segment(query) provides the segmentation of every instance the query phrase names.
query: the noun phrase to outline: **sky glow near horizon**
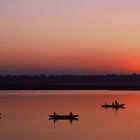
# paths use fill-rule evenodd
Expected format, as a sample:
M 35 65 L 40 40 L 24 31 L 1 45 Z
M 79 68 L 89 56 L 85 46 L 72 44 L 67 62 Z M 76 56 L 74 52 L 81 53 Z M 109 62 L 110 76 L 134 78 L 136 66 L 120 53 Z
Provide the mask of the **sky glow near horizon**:
M 140 1 L 136 0 L 119 0 L 117 1 L 107 0 L 38 0 L 0 0 L 0 34 L 1 32 L 0 41 L 0 73 L 30 73 L 34 72 L 36 73 L 40 72 L 47 73 L 95 73 L 130 73 L 135 72 L 140 73 L 140 43 L 139 39 L 140 35 Z

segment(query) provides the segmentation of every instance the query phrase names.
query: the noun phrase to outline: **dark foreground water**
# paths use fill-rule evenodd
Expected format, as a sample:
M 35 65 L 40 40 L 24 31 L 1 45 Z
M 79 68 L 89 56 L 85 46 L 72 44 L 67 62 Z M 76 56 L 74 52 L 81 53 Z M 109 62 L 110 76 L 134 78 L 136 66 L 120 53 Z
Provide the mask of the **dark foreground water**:
M 0 140 L 140 140 L 140 91 L 88 91 L 83 91 L 0 91 L 0 112 L 2 113 L 0 121 Z M 76 114 L 79 114 L 79 121 L 74 121 L 71 123 L 67 120 L 60 120 L 55 122 L 49 119 L 48 115 L 53 113 L 54 111 L 61 114 L 66 114 L 72 111 Z M 106 103 L 104 102 L 112 103 L 115 99 L 122 103 L 126 103 L 126 108 L 117 110 L 101 108 L 101 104 Z

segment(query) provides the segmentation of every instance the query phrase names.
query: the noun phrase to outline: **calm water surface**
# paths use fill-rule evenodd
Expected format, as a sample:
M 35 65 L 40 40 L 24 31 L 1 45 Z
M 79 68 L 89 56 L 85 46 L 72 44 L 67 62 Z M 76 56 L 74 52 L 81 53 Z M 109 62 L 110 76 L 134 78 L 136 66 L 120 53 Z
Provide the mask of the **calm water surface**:
M 0 140 L 140 140 L 140 91 L 88 91 L 83 91 L 0 91 L 0 112 L 2 113 L 0 121 Z M 53 113 L 54 111 L 61 114 L 66 114 L 71 111 L 79 115 L 79 121 L 74 121 L 71 123 L 68 121 L 58 121 L 54 123 L 53 121 L 49 119 L 48 115 Z M 126 103 L 126 108 L 116 111 L 112 109 L 107 109 L 101 108 L 101 104 L 106 103 L 104 102 L 112 103 L 115 99 L 122 103 Z

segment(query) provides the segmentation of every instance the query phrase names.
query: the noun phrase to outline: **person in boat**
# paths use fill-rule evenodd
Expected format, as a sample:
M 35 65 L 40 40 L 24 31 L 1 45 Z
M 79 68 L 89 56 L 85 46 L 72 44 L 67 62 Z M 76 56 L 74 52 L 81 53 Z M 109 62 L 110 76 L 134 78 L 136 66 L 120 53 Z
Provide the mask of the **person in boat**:
M 112 105 L 113 106 L 116 104 L 113 102 Z
M 112 104 L 112 106 L 118 106 L 120 104 L 115 100 Z
M 71 113 L 70 111 L 70 117 L 74 116 L 73 115 L 72 111 Z
M 56 116 L 56 112 L 54 112 L 54 116 Z
M 119 104 L 115 99 L 115 105 L 117 105 L 118 107 Z

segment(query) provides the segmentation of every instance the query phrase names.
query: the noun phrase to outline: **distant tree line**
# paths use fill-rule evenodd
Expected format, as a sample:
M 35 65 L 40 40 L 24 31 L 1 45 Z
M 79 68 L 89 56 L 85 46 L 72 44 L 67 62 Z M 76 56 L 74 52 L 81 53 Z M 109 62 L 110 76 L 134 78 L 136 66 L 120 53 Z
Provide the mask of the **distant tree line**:
M 45 89 L 102 89 L 127 90 L 140 90 L 140 74 L 133 73 L 135 74 L 121 75 L 123 74 L 117 75 L 117 74 L 97 75 L 48 75 L 48 76 L 43 74 L 33 75 L 1 75 L 0 78 L 0 89 Z

